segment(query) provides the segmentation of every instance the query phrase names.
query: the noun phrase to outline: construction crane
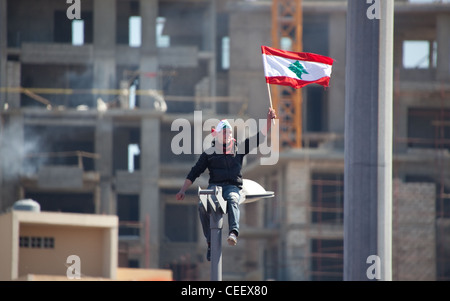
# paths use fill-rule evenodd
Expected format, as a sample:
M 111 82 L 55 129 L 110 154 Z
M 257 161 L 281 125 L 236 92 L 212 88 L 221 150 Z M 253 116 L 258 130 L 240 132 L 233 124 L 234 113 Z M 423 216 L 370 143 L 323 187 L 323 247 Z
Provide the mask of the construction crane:
M 302 148 L 302 98 L 301 89 L 295 89 L 287 86 L 271 85 L 271 92 L 273 101 L 273 105 L 279 117 L 279 123 L 280 132 L 279 134 L 280 148 Z M 302 52 L 303 45 L 302 43 L 303 25 L 302 0 L 273 0 L 272 5 L 272 43 L 274 48 L 281 48 L 280 44 L 281 39 L 288 40 L 291 47 L 287 50 L 297 52 Z

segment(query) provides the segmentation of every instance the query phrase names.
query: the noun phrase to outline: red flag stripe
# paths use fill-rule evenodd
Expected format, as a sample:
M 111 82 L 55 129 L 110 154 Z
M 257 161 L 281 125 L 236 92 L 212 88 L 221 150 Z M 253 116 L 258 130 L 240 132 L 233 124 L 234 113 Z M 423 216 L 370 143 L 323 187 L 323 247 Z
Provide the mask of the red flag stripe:
M 302 52 L 294 52 L 277 49 L 271 47 L 265 46 L 261 46 L 262 53 L 266 55 L 271 55 L 283 57 L 289 59 L 307 61 L 322 63 L 330 65 L 332 65 L 334 60 L 332 58 L 312 53 Z
M 267 83 L 272 84 L 290 86 L 294 88 L 300 88 L 309 84 L 315 83 L 328 87 L 329 83 L 330 77 L 323 77 L 317 80 L 313 81 L 305 81 L 289 77 L 283 76 L 278 76 L 274 77 L 265 77 Z

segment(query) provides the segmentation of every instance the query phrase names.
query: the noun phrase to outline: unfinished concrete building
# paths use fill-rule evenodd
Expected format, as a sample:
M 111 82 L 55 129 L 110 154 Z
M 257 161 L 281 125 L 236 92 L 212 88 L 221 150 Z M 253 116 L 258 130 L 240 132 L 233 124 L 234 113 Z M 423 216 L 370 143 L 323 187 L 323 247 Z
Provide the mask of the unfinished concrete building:
M 261 59 L 260 45 L 272 45 L 273 1 L 201 0 L 83 0 L 68 4 L 62 0 L 0 0 L 0 209 L 6 211 L 16 200 L 30 198 L 40 203 L 42 211 L 54 211 L 119 215 L 119 267 L 171 268 L 175 280 L 209 280 L 209 264 L 205 259 L 206 247 L 197 213 L 197 186 L 207 186 L 207 173 L 197 180 L 183 202 L 175 201 L 175 195 L 198 156 L 194 151 L 177 155 L 170 146 L 181 128 L 172 128 L 175 120 L 188 120 L 194 137 L 195 127 L 212 118 L 265 119 L 269 103 Z M 277 165 L 260 165 L 258 154 L 248 156 L 244 176 L 275 192 L 275 197 L 241 206 L 241 236 L 236 247 L 223 246 L 223 280 L 343 280 L 343 206 L 346 1 L 303 1 L 302 5 L 302 50 L 332 57 L 335 61 L 329 89 L 313 85 L 302 88 L 301 121 L 302 136 L 298 146 L 282 145 Z M 393 216 L 393 280 L 450 280 L 450 100 L 450 4 L 446 2 L 416 4 L 405 1 L 395 1 Z M 286 49 L 295 37 L 283 36 L 282 46 Z M 201 113 L 202 122 L 194 121 L 194 112 Z M 409 59 L 418 52 L 420 60 Z M 209 133 L 203 129 L 202 138 Z

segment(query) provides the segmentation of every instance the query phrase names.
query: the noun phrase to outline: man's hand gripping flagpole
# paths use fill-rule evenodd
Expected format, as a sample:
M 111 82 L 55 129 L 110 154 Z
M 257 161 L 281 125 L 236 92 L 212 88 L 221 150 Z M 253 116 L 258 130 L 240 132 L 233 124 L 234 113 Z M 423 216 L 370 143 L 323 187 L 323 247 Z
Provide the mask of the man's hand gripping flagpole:
M 273 106 L 271 94 L 270 87 L 269 83 L 267 83 L 268 95 L 269 95 L 270 107 L 271 111 L 274 111 Z M 277 116 L 271 116 L 273 126 L 275 123 L 275 117 Z

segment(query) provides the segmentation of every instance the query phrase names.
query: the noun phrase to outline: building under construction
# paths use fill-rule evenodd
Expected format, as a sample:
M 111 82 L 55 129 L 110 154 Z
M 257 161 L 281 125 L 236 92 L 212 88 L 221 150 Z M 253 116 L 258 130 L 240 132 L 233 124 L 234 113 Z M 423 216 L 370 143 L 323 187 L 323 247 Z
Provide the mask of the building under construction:
M 209 263 L 206 259 L 206 246 L 197 212 L 197 187 L 207 187 L 208 173 L 196 180 L 184 201 L 176 201 L 175 196 L 199 155 L 194 151 L 179 154 L 173 153 L 172 142 L 181 129 L 172 127 L 175 120 L 188 120 L 194 138 L 200 112 L 203 122 L 209 119 L 265 119 L 269 103 L 261 56 L 261 45 L 315 53 L 335 59 L 329 89 L 315 84 L 296 90 L 271 88 L 279 120 L 280 150 L 278 164 L 259 165 L 261 154 L 247 156 L 244 177 L 258 182 L 276 197 L 241 205 L 241 230 L 237 247 L 223 247 L 223 280 L 343 280 L 344 125 L 347 1 L 252 0 L 79 0 L 69 4 L 64 0 L 0 0 L 0 210 L 5 213 L 19 199 L 33 199 L 39 203 L 42 211 L 105 214 L 116 214 L 119 218 L 119 267 L 171 268 L 175 280 L 209 280 Z M 393 127 L 393 213 L 392 228 L 393 280 L 450 280 L 450 4 L 447 0 L 419 3 L 395 0 Z M 203 138 L 210 132 L 203 130 Z

